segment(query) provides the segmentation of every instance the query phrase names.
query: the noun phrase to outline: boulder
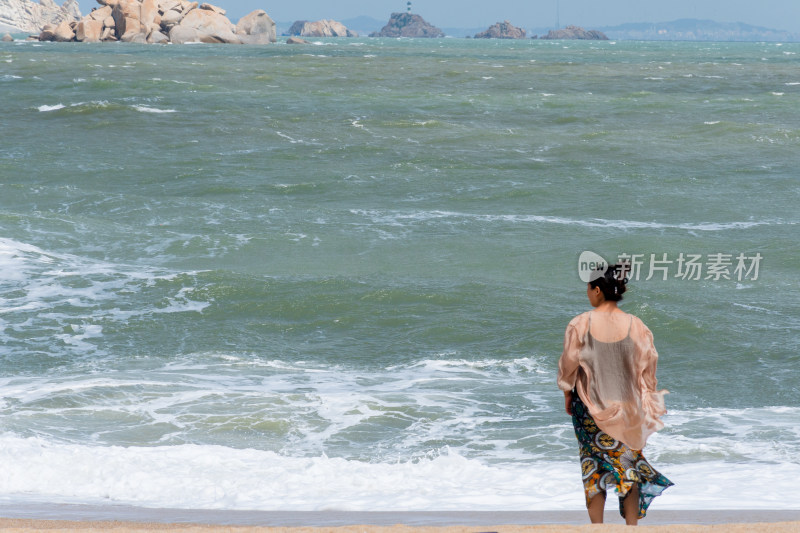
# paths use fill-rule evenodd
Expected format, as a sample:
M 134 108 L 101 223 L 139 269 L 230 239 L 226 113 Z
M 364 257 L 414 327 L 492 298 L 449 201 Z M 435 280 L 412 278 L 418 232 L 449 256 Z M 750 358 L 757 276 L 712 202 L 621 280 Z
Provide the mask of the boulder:
M 162 0 L 159 4 L 160 13 L 163 15 L 167 11 L 171 10 L 175 10 L 181 12 L 181 0 Z
M 86 16 L 94 20 L 104 21 L 107 18 L 112 16 L 112 8 L 109 6 L 104 6 L 98 9 L 94 9 Z
M 141 3 L 137 0 L 119 0 L 112 10 L 112 15 L 115 21 L 116 34 L 119 39 L 126 42 L 132 41 L 135 35 L 142 33 L 143 29 L 140 21 L 141 13 Z
M 169 31 L 173 27 L 179 24 L 183 18 L 184 15 L 179 11 L 172 9 L 168 9 L 161 17 L 161 27 L 165 30 Z
M 549 31 L 547 35 L 541 37 L 541 39 L 562 40 L 608 40 L 608 37 L 602 32 L 595 30 L 586 31 L 582 28 L 575 26 L 568 26 L 563 29 Z
M 526 39 L 526 30 L 515 27 L 507 20 L 501 23 L 499 22 L 493 25 L 486 30 L 475 35 L 474 38 L 487 38 L 510 39 Z
M 146 44 L 147 43 L 146 36 L 144 33 L 136 33 L 127 38 L 126 42 L 142 44 Z
M 55 41 L 55 26 L 51 24 L 46 24 L 43 28 L 38 37 L 39 41 Z
M 256 10 L 241 18 L 235 28 L 235 32 L 245 44 L 267 44 L 276 42 L 277 38 L 276 29 L 276 24 L 266 12 L 262 10 Z
M 332 20 L 322 20 L 314 22 L 305 22 L 300 29 L 299 35 L 303 37 L 357 37 L 357 34 L 347 29 L 342 23 Z
M 104 42 L 111 41 L 117 41 L 116 33 L 113 27 L 105 26 L 101 34 L 100 40 Z
M 156 20 L 160 20 L 159 8 L 157 0 L 142 0 L 140 8 L 140 24 L 142 25 L 144 33 L 148 34 L 154 30 L 159 28 L 161 24 L 156 24 Z
M 168 36 L 170 41 L 174 44 L 183 44 L 193 42 L 200 42 L 200 38 L 196 29 L 187 26 L 179 25 L 174 25 L 169 32 Z
M 14 40 L 12 36 L 8 33 L 7 33 L 3 35 L 2 40 L 4 42 L 11 42 Z
M 152 44 L 167 44 L 169 41 L 169 37 L 158 30 L 153 30 L 147 37 L 146 42 Z
M 445 36 L 444 32 L 426 22 L 420 15 L 402 12 L 400 13 L 392 13 L 389 22 L 384 26 L 380 32 L 373 32 L 369 37 L 404 37 L 427 38 L 437 38 Z
M 287 39 L 286 44 L 312 44 L 308 41 L 298 37 L 292 36 Z
M 90 17 L 86 17 L 77 24 L 75 32 L 75 40 L 83 42 L 95 42 L 100 41 L 104 27 L 103 21 L 93 19 Z
M 226 15 L 226 11 L 223 9 L 213 5 L 206 3 L 204 3 L 199 6 L 199 9 L 208 10 L 224 16 Z
M 69 42 L 75 39 L 75 33 L 71 26 L 71 22 L 67 20 L 63 20 L 55 29 L 53 33 L 54 33 L 54 41 L 61 42 Z
M 243 41 L 234 33 L 235 27 L 225 16 L 210 10 L 198 9 L 193 9 L 185 15 L 178 27 L 191 28 L 196 30 L 198 41 L 206 43 L 220 43 L 241 44 Z

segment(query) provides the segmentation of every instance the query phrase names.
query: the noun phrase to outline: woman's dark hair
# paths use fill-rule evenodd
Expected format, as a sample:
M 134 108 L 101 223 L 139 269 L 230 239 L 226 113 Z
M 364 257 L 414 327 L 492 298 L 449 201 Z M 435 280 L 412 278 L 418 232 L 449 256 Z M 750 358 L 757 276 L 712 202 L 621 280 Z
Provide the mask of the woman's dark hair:
M 627 276 L 630 266 L 626 263 L 609 265 L 601 275 L 598 269 L 598 276 L 589 282 L 590 286 L 593 288 L 599 287 L 604 296 L 605 300 L 612 301 L 618 301 L 622 300 L 628 280 Z

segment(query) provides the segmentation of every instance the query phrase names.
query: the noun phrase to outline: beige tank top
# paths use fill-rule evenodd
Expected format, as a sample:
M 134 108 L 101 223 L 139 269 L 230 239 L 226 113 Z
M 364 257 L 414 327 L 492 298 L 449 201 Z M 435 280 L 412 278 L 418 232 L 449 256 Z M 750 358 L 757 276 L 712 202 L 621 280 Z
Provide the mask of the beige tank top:
M 618 402 L 638 404 L 636 392 L 635 347 L 631 337 L 632 315 L 626 337 L 618 341 L 608 342 L 599 341 L 592 334 L 592 314 L 590 313 L 585 342 L 580 352 L 580 362 L 590 370 L 591 381 L 586 384 L 586 392 L 590 396 L 589 401 L 602 410 L 607 408 L 610 404 Z

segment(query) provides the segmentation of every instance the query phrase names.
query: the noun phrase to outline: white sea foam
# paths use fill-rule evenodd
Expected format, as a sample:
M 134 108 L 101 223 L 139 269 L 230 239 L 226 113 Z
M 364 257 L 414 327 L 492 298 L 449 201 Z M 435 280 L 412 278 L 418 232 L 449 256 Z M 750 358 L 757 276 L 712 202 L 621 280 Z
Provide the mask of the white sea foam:
M 147 113 L 159 114 L 166 113 L 173 113 L 178 112 L 174 109 L 162 109 L 141 105 L 135 105 L 137 106 L 132 106 L 135 110 L 140 112 Z
M 0 498 L 15 501 L 35 500 L 59 503 L 124 504 L 155 508 L 309 511 L 330 510 L 369 511 L 498 510 L 582 510 L 583 497 L 577 461 L 489 465 L 444 449 L 425 458 L 391 463 L 354 461 L 333 457 L 289 457 L 271 452 L 204 445 L 141 447 L 112 447 L 60 444 L 37 438 L 20 438 L 9 435 L 0 437 L 0 458 L 4 465 Z M 800 465 L 757 462 L 733 464 L 717 460 L 684 465 L 658 464 L 658 468 L 676 484 L 657 500 L 658 509 L 739 509 L 744 501 L 750 509 L 797 509 L 797 502 L 785 496 L 793 492 Z
M 451 219 L 455 221 L 509 222 L 516 223 L 541 223 L 587 227 L 608 228 L 614 228 L 620 230 L 643 229 L 677 229 L 693 231 L 721 231 L 750 228 L 765 225 L 782 225 L 795 223 L 778 220 L 747 221 L 684 223 L 676 224 L 628 220 L 601 219 L 597 218 L 581 219 L 575 219 L 564 217 L 536 215 L 490 215 L 445 211 L 394 212 L 367 210 L 350 210 L 353 214 L 369 218 L 376 223 L 403 226 L 414 223 L 422 223 L 432 220 Z
M 37 109 L 41 112 L 46 112 L 53 111 L 65 108 L 66 106 L 62 104 L 58 103 L 60 104 L 50 105 L 43 105 L 38 107 Z
M 129 504 L 148 507 L 259 510 L 368 510 L 549 509 L 580 508 L 582 499 L 575 465 L 547 464 L 521 469 L 510 467 L 490 467 L 445 451 L 428 459 L 396 463 L 368 463 L 321 456 L 304 458 L 282 456 L 271 452 L 191 445 L 138 448 L 105 447 L 58 444 L 34 438 L 26 439 L 0 436 L 0 457 L 9 467 L 4 473 L 0 494 L 2 498 L 37 498 L 55 502 Z M 569 469 L 576 483 L 572 486 L 562 482 Z
M 0 298 L 0 313 L 13 314 L 19 322 L 27 316 L 33 321 L 32 313 L 37 313 L 37 327 L 51 328 L 50 337 L 84 354 L 92 346 L 86 341 L 102 336 L 102 328 L 95 324 L 97 320 L 124 321 L 136 316 L 147 316 L 161 313 L 200 312 L 207 306 L 208 302 L 192 300 L 191 287 L 178 287 L 163 300 L 144 307 L 134 304 L 127 309 L 124 302 L 132 295 L 147 290 L 149 285 L 158 281 L 175 279 L 180 273 L 112 263 L 59 252 L 51 252 L 29 244 L 6 238 L 0 238 L 0 290 L 6 295 Z M 15 329 L 26 328 L 26 323 L 15 325 Z M 114 306 L 105 305 L 101 302 L 113 302 Z M 76 285 L 74 281 L 79 278 L 82 282 Z

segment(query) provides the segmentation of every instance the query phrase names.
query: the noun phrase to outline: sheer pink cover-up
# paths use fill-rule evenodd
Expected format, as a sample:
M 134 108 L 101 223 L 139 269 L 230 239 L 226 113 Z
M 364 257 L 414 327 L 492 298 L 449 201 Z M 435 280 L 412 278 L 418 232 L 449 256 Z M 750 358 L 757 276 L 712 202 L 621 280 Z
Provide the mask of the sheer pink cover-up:
M 563 391 L 576 390 L 600 429 L 633 450 L 642 450 L 649 436 L 664 426 L 660 418 L 666 411 L 663 395 L 669 391 L 657 389 L 656 369 L 658 357 L 651 332 L 638 317 L 625 313 L 585 312 L 571 320 L 566 329 L 563 352 L 559 361 L 558 386 Z

